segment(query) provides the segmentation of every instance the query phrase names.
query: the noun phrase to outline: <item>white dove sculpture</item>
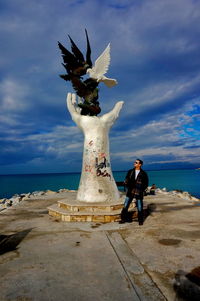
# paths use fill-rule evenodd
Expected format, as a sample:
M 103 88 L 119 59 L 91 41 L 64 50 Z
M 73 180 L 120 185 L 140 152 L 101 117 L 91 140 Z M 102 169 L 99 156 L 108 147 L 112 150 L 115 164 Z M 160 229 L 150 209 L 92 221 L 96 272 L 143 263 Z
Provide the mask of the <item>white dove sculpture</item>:
M 108 70 L 110 63 L 110 42 L 103 52 L 97 59 L 93 67 L 87 69 L 87 73 L 89 73 L 90 78 L 92 78 L 96 80 L 98 82 L 104 82 L 108 87 L 112 87 L 117 84 L 117 80 L 116 79 L 108 78 L 105 76 L 104 75 Z

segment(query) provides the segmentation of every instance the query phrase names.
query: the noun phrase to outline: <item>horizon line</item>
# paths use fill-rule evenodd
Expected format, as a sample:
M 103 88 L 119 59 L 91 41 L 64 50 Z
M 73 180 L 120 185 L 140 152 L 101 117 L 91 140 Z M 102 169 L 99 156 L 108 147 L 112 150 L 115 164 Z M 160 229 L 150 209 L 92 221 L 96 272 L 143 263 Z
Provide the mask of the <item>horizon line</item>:
M 81 174 L 81 171 L 78 172 L 74 171 L 72 172 L 49 172 L 33 173 L 20 173 L 0 174 L 0 176 L 12 176 L 29 175 L 42 175 L 65 174 Z M 177 168 L 170 168 L 154 169 L 145 169 L 145 171 L 156 171 L 179 170 L 200 170 L 200 168 L 196 168 L 190 167 L 180 168 L 181 167 Z M 127 170 L 114 170 L 111 172 L 126 172 L 130 169 L 125 169 Z

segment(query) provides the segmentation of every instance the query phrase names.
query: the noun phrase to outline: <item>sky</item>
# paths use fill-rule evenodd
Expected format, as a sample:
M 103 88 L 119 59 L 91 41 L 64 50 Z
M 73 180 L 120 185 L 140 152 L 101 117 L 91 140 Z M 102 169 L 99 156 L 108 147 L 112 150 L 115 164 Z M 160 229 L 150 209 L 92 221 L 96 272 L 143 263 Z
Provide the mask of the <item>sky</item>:
M 106 47 L 111 42 L 111 61 L 107 76 L 118 80 L 118 85 L 111 89 L 100 83 L 99 99 L 103 114 L 111 110 L 116 102 L 123 100 L 124 104 L 119 116 L 110 132 L 110 151 L 112 170 L 126 170 L 132 168 L 132 164 L 137 157 L 144 161 L 144 169 L 149 170 L 185 168 L 200 168 L 200 1 L 194 0 L 38 0 L 0 0 L 0 150 L 0 174 L 20 174 L 41 173 L 80 172 L 82 164 L 83 135 L 72 120 L 66 106 L 66 97 L 68 92 L 73 92 L 72 86 L 58 76 L 63 73 L 62 58 L 57 44 L 58 40 L 70 51 L 69 34 L 84 54 L 86 50 L 85 28 L 87 29 L 91 46 L 93 63 Z

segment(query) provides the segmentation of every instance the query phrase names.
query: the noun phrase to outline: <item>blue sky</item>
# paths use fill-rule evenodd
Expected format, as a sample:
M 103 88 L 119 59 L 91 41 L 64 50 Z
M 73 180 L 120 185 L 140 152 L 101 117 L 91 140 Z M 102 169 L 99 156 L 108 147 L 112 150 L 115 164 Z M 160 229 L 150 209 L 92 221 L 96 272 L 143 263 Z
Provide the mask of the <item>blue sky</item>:
M 112 170 L 125 170 L 131 167 L 134 159 L 138 157 L 144 160 L 144 169 L 189 168 L 200 167 L 200 20 L 200 1 L 190 0 L 75 0 L 0 0 L 0 139 L 1 143 L 0 154 L 0 174 L 62 172 L 81 171 L 83 136 L 72 120 L 67 110 L 65 101 L 67 93 L 73 91 L 70 85 L 58 77 L 63 71 L 61 55 L 56 42 L 61 41 L 69 50 L 70 46 L 67 35 L 69 33 L 84 53 L 86 46 L 84 29 L 87 28 L 92 50 L 93 63 L 110 41 L 111 44 L 111 63 L 107 76 L 118 79 L 118 85 L 110 89 L 100 83 L 100 95 L 99 99 L 103 113 L 109 111 L 117 101 L 121 100 L 125 102 L 119 118 L 110 132 L 110 145 Z

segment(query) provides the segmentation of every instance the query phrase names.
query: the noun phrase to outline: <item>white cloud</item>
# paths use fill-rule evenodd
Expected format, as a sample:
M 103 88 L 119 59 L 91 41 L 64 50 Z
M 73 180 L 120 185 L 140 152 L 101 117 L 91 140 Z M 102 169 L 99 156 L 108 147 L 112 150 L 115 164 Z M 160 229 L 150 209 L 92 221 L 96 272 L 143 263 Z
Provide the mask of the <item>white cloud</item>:
M 112 156 L 114 160 L 119 159 L 124 162 L 129 162 L 133 160 L 137 157 L 146 159 L 144 160 L 149 164 L 160 164 L 176 162 L 184 162 L 191 163 L 200 162 L 200 158 L 199 154 L 200 148 L 200 140 L 198 141 L 193 137 L 196 132 L 189 128 L 189 133 L 185 131 L 185 126 L 193 122 L 193 116 L 188 114 L 192 109 L 194 104 L 187 105 L 176 110 L 173 115 L 164 114 L 162 119 L 150 121 L 145 124 L 138 127 L 137 128 L 124 131 L 121 134 L 111 138 L 111 142 Z
M 42 156 L 51 155 L 56 158 L 61 158 L 66 157 L 69 153 L 73 152 L 74 153 L 81 153 L 82 151 L 83 143 L 83 139 L 82 135 L 80 131 L 77 127 L 73 126 L 67 127 L 69 126 L 56 126 L 51 130 L 47 133 L 36 134 L 32 135 L 29 136 L 24 139 L 21 139 L 21 143 L 23 141 L 26 143 L 31 143 L 35 148 L 36 153 L 38 149 Z
M 164 81 L 156 83 L 152 83 L 147 86 L 141 87 L 140 91 L 130 93 L 126 95 L 125 103 L 123 110 L 123 115 L 130 115 L 134 116 L 140 114 L 142 117 L 143 112 L 149 109 L 157 108 L 161 106 L 168 105 L 167 111 L 168 109 L 169 113 L 174 107 L 174 103 L 176 103 L 176 106 L 184 106 L 188 102 L 190 106 L 192 100 L 190 99 L 195 98 L 197 92 L 200 88 L 200 75 L 198 75 L 193 78 L 185 77 L 181 79 L 177 80 L 178 79 L 173 79 L 169 81 Z
M 10 79 L 4 79 L 0 84 L 1 105 L 1 110 L 3 110 L 3 112 L 14 112 L 24 110 L 28 105 L 26 99 L 28 96 L 30 92 L 30 90 L 26 83 L 22 83 L 19 81 L 15 80 L 8 78 Z

